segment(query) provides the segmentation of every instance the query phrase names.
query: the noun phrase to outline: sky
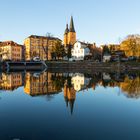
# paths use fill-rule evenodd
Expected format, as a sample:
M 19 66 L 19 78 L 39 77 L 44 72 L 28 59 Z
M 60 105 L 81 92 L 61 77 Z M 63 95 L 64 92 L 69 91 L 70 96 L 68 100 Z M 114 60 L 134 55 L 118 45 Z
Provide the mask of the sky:
M 23 44 L 25 38 L 32 34 L 39 35 L 45 35 L 50 32 L 54 36 L 63 39 L 63 36 L 66 24 L 67 22 L 69 25 L 71 14 L 74 19 L 75 29 L 77 33 L 77 40 L 93 43 L 94 41 L 97 45 L 114 43 L 118 43 L 124 39 L 127 35 L 132 34 L 140 34 L 140 0 L 0 0 L 0 41 L 12 40 L 18 43 Z

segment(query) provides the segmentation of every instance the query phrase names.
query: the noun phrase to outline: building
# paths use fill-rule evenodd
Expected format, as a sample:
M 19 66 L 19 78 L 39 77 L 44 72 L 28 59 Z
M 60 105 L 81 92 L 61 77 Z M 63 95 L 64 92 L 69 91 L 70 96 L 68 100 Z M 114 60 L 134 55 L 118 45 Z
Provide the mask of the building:
M 12 41 L 4 41 L 6 42 L 1 42 L 0 45 L 0 57 L 1 61 L 9 60 L 16 61 L 21 61 L 23 58 L 23 53 L 22 55 L 23 50 L 22 52 L 23 46 L 16 43 Z
M 68 24 L 67 23 L 64 35 L 64 46 L 66 47 L 70 45 L 73 46 L 75 44 L 76 40 L 76 34 L 74 26 L 73 17 L 71 16 L 70 26 L 68 28 Z
M 51 60 L 52 58 L 52 54 L 53 48 L 56 44 L 57 42 L 61 42 L 62 44 L 62 42 L 59 38 L 51 37 L 40 36 L 34 35 L 32 35 L 30 36 L 24 40 L 25 52 L 25 59 L 28 61 L 32 60 L 34 57 L 38 57 L 42 60 Z
M 92 58 L 90 59 L 95 60 L 101 61 L 102 53 L 102 49 L 101 48 L 96 46 L 96 43 L 92 43 L 94 44 L 89 44 L 88 47 L 90 50 L 92 57 Z
M 73 61 L 74 60 L 84 60 L 85 57 L 91 55 L 90 50 L 88 47 L 88 44 L 87 44 L 83 42 L 77 41 L 74 45 L 74 46 L 71 51 Z
M 85 74 L 76 73 L 74 74 L 73 75 L 71 81 L 73 86 L 75 90 L 75 91 L 79 91 L 85 89 L 86 89 L 86 88 L 88 85 L 90 81 L 90 78 L 87 78 L 83 75 Z
M 103 62 L 110 62 L 111 58 L 111 54 L 107 53 L 106 53 L 104 54 L 103 55 Z
M 47 95 L 55 94 L 59 92 L 55 86 L 54 87 L 53 82 L 51 78 L 52 78 L 52 73 L 47 72 L 41 73 L 29 73 L 29 72 L 25 74 L 25 78 L 24 91 L 25 93 L 30 95 L 32 96 Z
M 9 73 L 11 74 L 2 73 L 0 83 L 0 88 L 4 90 L 13 90 L 18 88 L 18 87 L 22 86 L 23 82 L 22 75 L 21 73 Z

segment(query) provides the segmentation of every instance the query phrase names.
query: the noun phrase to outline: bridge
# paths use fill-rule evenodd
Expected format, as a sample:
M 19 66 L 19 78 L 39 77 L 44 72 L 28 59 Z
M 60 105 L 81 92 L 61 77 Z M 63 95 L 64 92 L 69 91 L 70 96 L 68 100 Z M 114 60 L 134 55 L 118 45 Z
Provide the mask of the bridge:
M 25 71 L 32 70 L 42 70 L 47 69 L 47 66 L 44 61 L 35 62 L 33 61 L 25 62 L 27 61 L 21 62 L 16 62 L 8 61 L 4 63 L 3 66 L 2 66 L 4 70 L 9 71 L 14 71 L 18 70 L 16 71 L 20 70 L 24 71 L 23 70 Z

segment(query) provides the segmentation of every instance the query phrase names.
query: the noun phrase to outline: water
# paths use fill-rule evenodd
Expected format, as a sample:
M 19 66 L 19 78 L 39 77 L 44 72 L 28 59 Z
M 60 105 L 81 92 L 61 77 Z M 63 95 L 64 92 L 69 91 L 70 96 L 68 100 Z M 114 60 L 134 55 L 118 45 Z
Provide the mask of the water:
M 92 74 L 68 73 L 53 73 L 49 72 L 37 73 L 22 73 L 19 72 L 15 73 L 0 73 L 0 140 L 43 140 L 52 139 L 71 140 L 76 139 L 85 140 L 89 139 L 104 140 L 102 139 L 113 140 L 123 139 L 132 140 L 140 140 L 140 134 L 139 132 L 140 128 L 140 73 L 99 73 L 97 72 Z

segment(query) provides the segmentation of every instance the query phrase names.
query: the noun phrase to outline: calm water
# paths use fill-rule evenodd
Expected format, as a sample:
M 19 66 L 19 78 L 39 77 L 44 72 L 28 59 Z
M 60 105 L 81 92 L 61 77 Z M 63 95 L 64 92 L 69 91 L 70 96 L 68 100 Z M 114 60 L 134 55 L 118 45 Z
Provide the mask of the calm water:
M 114 139 L 139 140 L 140 138 L 140 73 L 95 73 L 91 75 L 79 73 L 53 73 L 49 72 L 37 73 L 0 73 L 0 140 L 26 140 L 30 139 L 41 140 L 53 139 L 68 140 L 94 140 L 92 139 L 101 140 L 105 139 L 110 140 Z

